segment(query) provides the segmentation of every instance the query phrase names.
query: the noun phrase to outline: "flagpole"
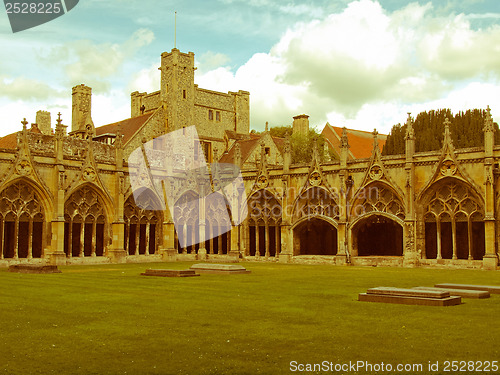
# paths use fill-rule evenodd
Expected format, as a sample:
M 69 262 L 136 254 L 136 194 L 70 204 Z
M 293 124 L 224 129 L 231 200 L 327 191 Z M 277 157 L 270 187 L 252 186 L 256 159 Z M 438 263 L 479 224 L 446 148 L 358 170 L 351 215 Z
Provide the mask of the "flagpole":
M 175 14 L 174 18 L 175 16 L 174 27 L 174 48 L 176 48 L 176 19 L 177 13 L 175 10 Z

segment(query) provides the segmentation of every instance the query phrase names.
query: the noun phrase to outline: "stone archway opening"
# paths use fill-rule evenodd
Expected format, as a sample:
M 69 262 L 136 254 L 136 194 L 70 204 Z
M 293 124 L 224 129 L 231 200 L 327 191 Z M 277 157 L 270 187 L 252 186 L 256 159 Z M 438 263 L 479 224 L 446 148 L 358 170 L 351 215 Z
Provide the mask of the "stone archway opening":
M 100 196 L 91 186 L 83 186 L 72 194 L 66 201 L 64 215 L 65 220 L 64 231 L 64 251 L 67 257 L 87 257 L 104 256 L 105 248 L 105 227 L 106 223 L 104 205 Z
M 282 208 L 280 202 L 269 190 L 263 189 L 255 192 L 248 200 L 248 218 L 245 225 L 246 229 L 248 244 L 246 255 L 252 256 L 279 257 L 281 249 L 281 226 Z
M 5 258 L 12 258 L 16 259 L 21 258 L 41 258 L 43 255 L 44 241 L 44 233 L 45 217 L 43 208 L 40 202 L 40 198 L 31 185 L 23 181 L 18 181 L 9 186 L 0 193 L 0 259 Z
M 130 195 L 124 205 L 124 218 L 125 222 L 124 239 L 124 247 L 128 255 L 148 255 L 156 253 L 158 241 L 158 227 L 161 229 L 159 217 L 161 217 L 161 212 L 157 210 L 159 206 L 158 200 L 151 190 L 146 189 L 137 197 Z
M 456 181 L 452 181 L 437 187 L 430 196 L 423 215 L 425 235 L 425 259 L 457 259 L 482 260 L 485 253 L 484 215 L 482 207 L 473 191 L 463 183 Z
M 395 221 L 383 215 L 371 215 L 357 223 L 353 231 L 353 246 L 358 256 L 403 256 L 403 227 Z
M 295 227 L 293 236 L 294 240 L 294 255 L 336 255 L 338 250 L 337 230 L 333 225 L 322 219 L 315 217 L 305 220 Z

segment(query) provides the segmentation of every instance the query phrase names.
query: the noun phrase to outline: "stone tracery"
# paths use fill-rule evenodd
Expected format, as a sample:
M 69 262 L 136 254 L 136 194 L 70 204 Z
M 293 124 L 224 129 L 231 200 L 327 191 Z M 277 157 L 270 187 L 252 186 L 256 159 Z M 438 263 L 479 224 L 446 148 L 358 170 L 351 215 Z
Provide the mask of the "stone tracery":
M 43 240 L 43 226 L 45 219 L 44 210 L 40 202 L 40 198 L 32 187 L 23 181 L 19 181 L 10 185 L 0 193 L 0 258 L 38 258 L 42 256 Z

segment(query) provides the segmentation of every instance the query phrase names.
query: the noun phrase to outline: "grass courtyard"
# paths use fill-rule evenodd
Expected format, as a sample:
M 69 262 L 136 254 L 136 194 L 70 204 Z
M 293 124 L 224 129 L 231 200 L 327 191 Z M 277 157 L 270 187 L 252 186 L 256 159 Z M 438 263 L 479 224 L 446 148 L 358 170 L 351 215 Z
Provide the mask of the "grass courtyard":
M 205 274 L 199 277 L 181 278 L 143 277 L 138 275 L 147 268 L 188 268 L 192 263 L 61 266 L 62 273 L 43 275 L 19 274 L 0 270 L 0 373 L 13 374 L 269 374 L 290 373 L 290 362 L 310 364 L 326 361 L 339 364 L 360 361 L 376 364 L 423 364 L 423 373 L 443 373 L 445 361 L 492 361 L 500 359 L 500 294 L 484 300 L 463 299 L 463 305 L 447 307 L 415 306 L 358 302 L 357 294 L 375 286 L 430 286 L 442 282 L 500 285 L 500 273 L 492 271 L 339 267 L 324 265 L 292 265 L 268 263 L 242 263 L 252 274 L 226 275 Z M 439 363 L 439 372 L 428 371 L 428 362 Z M 360 369 L 359 374 L 371 373 Z

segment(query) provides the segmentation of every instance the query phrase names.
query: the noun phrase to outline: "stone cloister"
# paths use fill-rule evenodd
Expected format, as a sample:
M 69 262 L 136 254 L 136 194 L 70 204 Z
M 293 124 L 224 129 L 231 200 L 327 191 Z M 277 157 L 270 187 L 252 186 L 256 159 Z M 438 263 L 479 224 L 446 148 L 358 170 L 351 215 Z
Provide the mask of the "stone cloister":
M 498 264 L 497 247 L 500 230 L 497 218 L 499 209 L 498 184 L 500 148 L 493 143 L 494 129 L 490 115 L 484 125 L 484 147 L 454 150 L 447 121 L 440 151 L 415 153 L 412 119 L 407 120 L 406 151 L 404 155 L 382 156 L 377 145 L 377 133 L 373 132 L 374 146 L 371 158 L 347 160 L 349 146 L 347 136 L 342 137 L 340 160 L 320 164 L 317 150 L 312 150 L 313 158 L 309 164 L 291 164 L 289 139 L 284 140 L 283 165 L 267 166 L 264 144 L 261 148 L 261 161 L 257 167 L 242 169 L 245 190 L 243 195 L 248 214 L 235 224 L 243 212 L 231 212 L 229 201 L 234 198 L 217 192 L 209 198 L 199 193 L 180 172 L 170 184 L 171 202 L 176 202 L 173 211 L 158 210 L 159 194 L 147 186 L 156 186 L 161 175 L 152 167 L 137 205 L 130 187 L 128 165 L 124 158 L 120 131 L 113 144 L 69 137 L 60 118 L 52 136 L 29 132 L 24 121 L 22 131 L 17 134 L 16 149 L 0 149 L 0 264 L 7 265 L 13 262 L 46 262 L 56 264 L 68 264 L 216 259 L 368 265 L 427 266 L 495 269 Z M 190 245 L 182 247 L 178 239 L 179 235 L 190 239 Z M 235 163 L 241 166 L 240 154 L 237 149 Z M 194 212 L 198 212 L 200 220 L 192 220 Z

